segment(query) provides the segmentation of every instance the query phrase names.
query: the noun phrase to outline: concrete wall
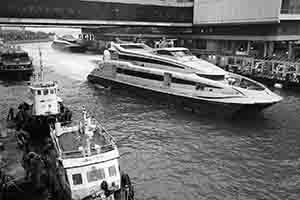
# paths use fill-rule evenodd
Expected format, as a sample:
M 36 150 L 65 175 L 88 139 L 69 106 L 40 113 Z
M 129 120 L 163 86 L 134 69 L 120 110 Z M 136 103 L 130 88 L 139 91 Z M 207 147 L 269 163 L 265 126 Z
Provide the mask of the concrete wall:
M 194 21 L 193 19 L 195 25 L 208 24 L 233 23 L 248 23 L 252 22 L 256 23 L 267 22 L 278 22 L 282 1 L 283 0 L 195 0 L 194 3 Z
M 218 45 L 217 41 L 213 40 L 207 40 L 207 50 L 213 51 L 217 49 Z
M 300 12 L 300 1 L 298 0 L 282 0 L 282 8 L 281 13 L 284 14 L 299 14 Z

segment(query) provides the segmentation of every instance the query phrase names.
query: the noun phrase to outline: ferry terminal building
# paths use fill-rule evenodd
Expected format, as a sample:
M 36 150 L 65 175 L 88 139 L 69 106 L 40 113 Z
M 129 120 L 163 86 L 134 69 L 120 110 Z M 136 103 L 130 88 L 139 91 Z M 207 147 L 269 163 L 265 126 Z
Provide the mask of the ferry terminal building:
M 110 40 L 116 37 L 123 39 L 131 39 L 140 35 L 145 39 L 158 40 L 164 36 L 168 38 L 177 38 L 176 45 L 198 50 L 204 53 L 209 53 L 235 55 L 246 55 L 258 58 L 272 57 L 292 61 L 297 61 L 300 57 L 300 0 L 150 0 L 146 1 L 142 0 L 129 0 L 124 3 L 120 0 L 108 0 L 111 4 L 112 17 L 121 17 L 127 19 L 146 22 L 145 26 L 106 26 L 94 28 L 83 28 L 82 33 L 93 33 L 98 40 Z M 106 0 L 86 0 L 99 3 Z M 179 26 L 168 26 L 168 23 L 173 23 Z M 146 24 L 149 22 L 157 22 L 157 26 L 153 26 L 153 23 Z M 166 26 L 159 24 L 165 22 Z

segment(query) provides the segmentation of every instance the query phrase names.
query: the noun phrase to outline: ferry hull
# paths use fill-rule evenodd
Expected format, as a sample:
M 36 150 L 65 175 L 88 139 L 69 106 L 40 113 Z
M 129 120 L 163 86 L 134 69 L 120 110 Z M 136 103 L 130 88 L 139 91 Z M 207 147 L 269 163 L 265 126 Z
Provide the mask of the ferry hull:
M 211 115 L 215 117 L 233 116 L 239 114 L 246 115 L 259 113 L 262 110 L 276 103 L 249 104 L 249 105 L 242 104 L 228 103 L 224 103 L 208 101 L 189 97 L 185 97 L 174 94 L 163 93 L 159 91 L 146 89 L 112 80 L 104 77 L 96 76 L 91 74 L 86 78 L 92 83 L 99 84 L 101 86 L 125 92 L 133 96 L 140 96 L 143 98 L 147 97 L 147 99 L 156 100 L 160 103 L 165 102 L 168 104 L 172 104 L 182 108 L 190 110 L 199 114 Z

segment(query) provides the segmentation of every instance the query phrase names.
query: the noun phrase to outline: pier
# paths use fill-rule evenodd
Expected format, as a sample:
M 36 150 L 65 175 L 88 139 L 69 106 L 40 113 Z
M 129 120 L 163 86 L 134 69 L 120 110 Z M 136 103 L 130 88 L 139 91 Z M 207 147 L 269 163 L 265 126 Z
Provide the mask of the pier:
M 225 55 L 217 54 L 214 52 L 204 52 L 193 48 L 193 53 L 199 57 L 212 63 L 226 70 L 231 72 L 236 73 L 261 81 L 270 86 L 274 86 L 274 84 L 278 83 L 283 84 L 283 87 L 287 88 L 300 89 L 300 61 L 298 60 L 293 61 L 283 58 L 281 59 L 277 57 L 256 58 L 249 56 L 229 55 Z

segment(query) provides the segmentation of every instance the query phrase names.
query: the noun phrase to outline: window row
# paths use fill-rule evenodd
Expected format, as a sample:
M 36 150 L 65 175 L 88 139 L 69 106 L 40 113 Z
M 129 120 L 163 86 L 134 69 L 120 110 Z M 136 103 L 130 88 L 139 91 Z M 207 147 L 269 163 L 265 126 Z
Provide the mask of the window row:
M 87 180 L 88 182 L 92 182 L 105 179 L 105 172 L 103 168 L 99 168 L 97 169 L 96 167 L 92 167 L 91 170 L 86 173 Z M 73 185 L 79 185 L 83 183 L 82 174 L 80 173 L 76 173 L 78 174 L 72 174 Z M 108 168 L 108 173 L 109 177 L 111 177 L 116 176 L 117 172 L 115 166 L 113 165 Z
M 45 89 L 41 90 L 31 90 L 31 93 L 37 95 L 41 95 L 56 94 L 57 93 L 56 89 Z

